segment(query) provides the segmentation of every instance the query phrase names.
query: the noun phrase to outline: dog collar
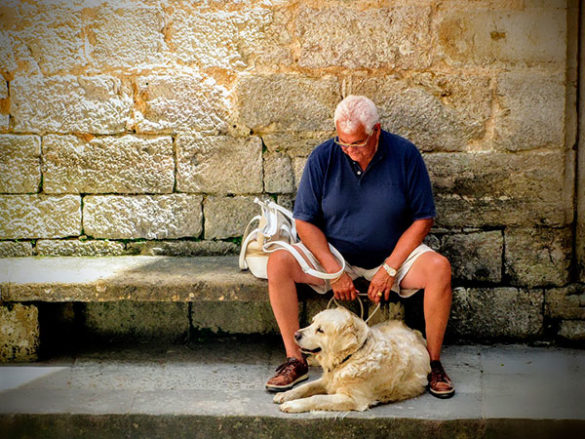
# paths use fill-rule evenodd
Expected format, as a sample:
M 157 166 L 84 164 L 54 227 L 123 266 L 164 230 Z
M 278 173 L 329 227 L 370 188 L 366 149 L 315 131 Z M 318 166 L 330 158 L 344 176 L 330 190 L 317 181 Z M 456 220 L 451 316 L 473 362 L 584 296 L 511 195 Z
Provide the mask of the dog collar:
M 368 335 L 362 345 L 355 351 L 347 356 L 340 362 L 338 366 L 342 365 L 344 363 L 349 360 L 352 356 L 353 355 L 363 349 L 364 347 L 367 343 L 370 337 Z

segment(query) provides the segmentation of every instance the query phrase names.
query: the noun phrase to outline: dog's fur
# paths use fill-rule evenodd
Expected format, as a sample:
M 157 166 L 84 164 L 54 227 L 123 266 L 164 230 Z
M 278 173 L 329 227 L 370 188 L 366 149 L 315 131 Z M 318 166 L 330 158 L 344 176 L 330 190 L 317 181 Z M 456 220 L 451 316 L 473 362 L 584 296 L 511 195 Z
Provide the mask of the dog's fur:
M 340 411 L 357 410 L 362 411 L 375 404 L 402 400 L 416 396 L 424 392 L 427 384 L 427 376 L 430 371 L 430 360 L 425 341 L 419 331 L 413 331 L 402 322 L 397 320 L 381 323 L 371 328 L 361 319 L 344 308 L 324 310 L 315 316 L 311 325 L 299 331 L 296 340 L 303 352 L 313 354 L 323 369 L 323 373 L 321 378 L 285 392 L 279 393 L 274 397 L 274 402 L 281 404 L 280 409 L 285 412 L 302 412 L 314 410 L 327 410 Z

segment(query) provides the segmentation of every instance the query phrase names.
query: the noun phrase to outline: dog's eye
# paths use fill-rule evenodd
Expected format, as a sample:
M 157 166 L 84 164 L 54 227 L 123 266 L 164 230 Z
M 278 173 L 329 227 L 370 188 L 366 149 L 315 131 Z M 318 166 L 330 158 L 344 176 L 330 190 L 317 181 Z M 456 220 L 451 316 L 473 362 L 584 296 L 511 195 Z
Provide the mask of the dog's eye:
M 321 327 L 318 327 L 316 330 L 316 332 L 320 333 L 324 333 L 324 332 Z

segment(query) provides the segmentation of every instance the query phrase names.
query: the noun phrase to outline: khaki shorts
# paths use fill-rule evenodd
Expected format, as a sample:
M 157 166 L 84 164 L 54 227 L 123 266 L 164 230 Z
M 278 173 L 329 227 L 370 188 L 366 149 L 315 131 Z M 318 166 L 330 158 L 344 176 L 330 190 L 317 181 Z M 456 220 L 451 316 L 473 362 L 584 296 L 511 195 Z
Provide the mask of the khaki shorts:
M 433 250 L 425 244 L 420 244 L 408 257 L 402 265 L 397 271 L 397 275 L 391 290 L 405 298 L 411 296 L 419 290 L 417 289 L 404 289 L 400 288 L 400 284 L 418 257 L 427 252 L 432 252 Z M 365 277 L 369 282 L 382 265 L 369 269 L 353 266 L 346 262 L 345 272 L 350 275 L 353 280 L 359 277 Z M 320 271 L 325 271 L 311 252 L 301 242 L 294 246 L 299 248 L 308 258 L 313 267 Z M 325 280 L 323 285 L 318 285 L 308 284 L 312 289 L 321 294 L 327 293 L 331 288 L 328 280 Z

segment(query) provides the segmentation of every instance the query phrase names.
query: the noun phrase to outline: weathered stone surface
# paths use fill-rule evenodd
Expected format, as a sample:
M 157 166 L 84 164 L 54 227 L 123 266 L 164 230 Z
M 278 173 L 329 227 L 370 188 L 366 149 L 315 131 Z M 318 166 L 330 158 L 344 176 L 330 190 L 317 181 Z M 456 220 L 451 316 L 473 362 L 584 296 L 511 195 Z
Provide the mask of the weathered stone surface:
M 298 189 L 298 187 L 302 177 L 303 171 L 307 161 L 307 157 L 296 157 L 292 159 L 292 163 L 294 175 L 294 180 L 296 189 Z
M 174 155 L 171 137 L 166 136 L 152 138 L 128 135 L 120 137 L 96 137 L 86 140 L 73 135 L 66 136 L 48 135 L 43 140 L 43 191 L 48 193 L 172 193 L 174 182 Z
M 296 195 L 296 193 L 292 194 L 281 194 L 277 195 L 277 204 L 278 204 L 283 207 L 292 211 L 294 210 L 294 202 Z
M 29 242 L 2 241 L 0 242 L 0 258 L 13 257 L 19 257 L 32 256 L 32 244 Z
M 11 304 L 2 304 L 0 307 L 0 362 L 20 362 L 33 361 L 37 360 L 37 352 L 39 344 L 39 334 L 38 311 L 35 305 Z
M 245 227 L 252 218 L 260 213 L 260 209 L 258 205 L 253 202 L 255 197 L 249 197 L 237 196 L 235 197 L 208 197 L 204 203 L 205 229 L 204 235 L 206 239 L 221 239 L 240 236 L 244 233 Z
M 89 240 L 85 241 L 79 240 L 38 240 L 36 244 L 36 253 L 41 256 L 115 256 L 124 254 L 124 244 L 119 242 L 113 242 L 106 240 Z
M 500 282 L 502 277 L 503 253 L 503 239 L 502 232 L 498 231 L 465 234 L 459 234 L 444 237 L 439 251 L 448 258 L 452 266 L 453 278 L 471 281 L 482 282 Z
M 293 168 L 290 157 L 283 154 L 272 154 L 264 156 L 263 164 L 264 176 L 264 190 L 269 193 L 291 193 L 295 191 Z
M 469 143 L 485 136 L 486 124 L 491 115 L 492 96 L 489 79 L 481 76 L 425 73 L 415 75 L 408 79 L 400 79 L 394 76 L 378 78 L 357 76 L 353 78 L 350 90 L 352 94 L 366 95 L 372 99 L 377 106 L 383 128 L 407 138 L 417 145 L 420 149 L 428 151 L 464 151 Z
M 473 288 L 467 289 L 459 287 L 453 290 L 453 304 L 448 329 L 452 333 L 459 337 L 478 340 L 505 338 L 523 339 L 539 335 L 542 331 L 543 323 L 542 307 L 543 303 L 543 290 L 524 290 L 513 288 L 506 288 L 479 289 Z
M 506 274 L 514 285 L 538 286 L 547 285 L 565 285 L 569 279 L 569 269 L 571 261 L 572 241 L 572 232 L 569 228 L 561 229 L 516 229 L 510 228 L 505 230 L 505 262 Z
M 9 124 L 8 103 L 9 105 L 8 94 L 8 89 L 6 81 L 0 79 L 0 130 L 5 130 L 8 128 Z M 1 68 L 1 59 L 0 61 L 0 70 Z M 0 43 L 1 45 L 1 38 Z M 0 54 L 1 57 L 1 51 Z
M 198 237 L 202 230 L 201 196 L 181 194 L 151 196 L 147 195 L 129 196 L 88 196 L 84 198 L 83 225 L 86 235 L 97 238 L 128 239 L 138 238 L 157 239 L 192 237 Z
M 66 0 L 60 0 L 32 2 L 9 1 L 3 2 L 3 9 L 0 13 L 0 27 L 6 31 L 6 39 L 0 45 L 12 53 L 11 57 L 0 56 L 8 62 L 0 62 L 1 67 L 7 67 L 5 71 L 13 75 L 17 71 L 24 73 L 33 73 L 41 72 L 45 75 L 52 75 L 60 72 L 71 71 L 83 67 L 87 62 L 84 53 L 84 46 L 82 16 L 80 3 Z
M 424 155 L 437 199 L 437 207 L 441 214 L 440 225 L 458 227 L 477 227 L 493 225 L 528 225 L 532 224 L 563 225 L 572 222 L 572 207 L 565 188 L 565 174 L 570 171 L 565 168 L 564 153 L 549 151 L 513 154 L 501 153 L 471 153 L 451 154 L 441 153 Z
M 16 60 L 15 54 L 23 52 L 18 50 L 19 46 L 16 39 L 4 29 L 0 29 L 0 70 L 6 74 L 6 77 L 12 79 L 18 67 Z
M 125 67 L 136 68 L 142 66 L 151 68 L 151 64 L 157 64 L 163 62 L 162 51 L 164 44 L 164 31 L 165 21 L 162 10 L 158 7 L 144 4 L 140 2 L 105 2 L 83 10 L 83 20 L 87 35 L 87 49 L 89 59 L 96 69 L 102 70 L 113 67 Z
M 566 287 L 547 290 L 545 294 L 545 315 L 552 318 L 571 319 L 578 319 L 585 320 L 585 285 L 579 284 L 573 284 Z
M 494 142 L 498 147 L 510 150 L 522 150 L 546 147 L 559 149 L 563 149 L 565 142 L 565 111 L 566 89 L 564 76 L 558 77 L 533 72 L 525 73 L 514 73 L 501 73 L 497 79 L 497 93 L 500 110 L 496 117 Z
M 277 324 L 270 305 L 267 301 L 265 302 L 221 302 L 217 303 L 207 302 L 194 302 L 192 309 L 192 324 L 196 330 L 206 329 L 216 333 L 241 334 L 275 334 L 279 333 Z
M 188 303 L 149 302 L 119 301 L 117 302 L 95 303 L 87 303 L 84 312 L 84 327 L 90 335 L 102 338 L 131 338 L 184 341 L 189 330 Z
M 585 341 L 585 321 L 581 320 L 566 320 L 561 322 L 559 330 L 558 335 L 566 339 L 573 341 Z
M 295 74 L 275 74 L 273 75 L 241 75 L 236 89 L 240 120 L 242 124 L 256 131 L 270 127 L 282 131 L 325 131 L 334 128 L 333 121 L 333 115 L 335 108 L 341 97 L 337 79 L 331 76 L 322 76 L 317 79 Z
M 334 131 L 327 131 L 325 132 L 283 132 L 267 134 L 262 135 L 263 142 L 269 152 L 275 152 L 286 153 L 293 157 L 298 156 L 307 156 L 312 152 L 315 147 L 336 135 Z
M 465 13 L 458 7 L 440 7 L 432 30 L 438 37 L 435 46 L 435 58 L 453 66 L 477 65 L 482 67 L 491 64 L 499 66 L 525 66 L 530 67 L 537 64 L 550 66 L 554 68 L 562 68 L 566 60 L 566 51 L 558 49 L 567 45 L 567 13 L 565 9 L 543 8 L 523 8 L 517 11 L 485 8 L 468 11 L 468 2 L 465 2 Z
M 220 4 L 215 10 L 206 10 L 196 5 L 181 3 L 174 5 L 168 11 L 168 26 L 165 32 L 170 51 L 184 64 L 197 64 L 202 67 L 217 67 L 229 69 L 242 69 L 252 64 L 287 65 L 292 64 L 292 54 L 287 46 L 292 40 L 286 26 L 290 14 L 285 10 L 248 6 L 234 11 L 229 3 Z
M 176 74 L 144 76 L 136 79 L 137 97 L 137 107 L 134 118 L 135 129 L 139 132 L 186 132 L 197 131 L 209 134 L 217 134 L 226 132 L 229 118 L 228 111 L 230 107 L 227 89 L 212 78 L 194 72 L 190 74 Z
M 105 257 L 0 258 L 0 290 L 3 301 L 84 302 L 96 302 L 128 300 L 136 301 L 179 302 L 267 301 L 265 280 L 261 280 L 239 269 L 237 256 L 176 257 L 157 256 L 115 256 Z
M 6 195 L 0 197 L 0 239 L 7 239 L 58 238 L 79 235 L 81 231 L 81 200 L 79 196 L 68 195 L 62 196 L 28 195 Z
M 542 226 L 561 227 L 571 224 L 573 217 L 572 208 L 561 200 L 554 202 L 536 202 L 530 199 L 524 200 L 502 197 L 498 198 L 490 197 L 475 198 L 456 194 L 448 195 L 437 194 L 435 198 L 437 211 L 436 225 L 440 227 L 455 228 L 482 227 L 493 227 Z
M 50 77 L 18 77 L 10 82 L 11 106 L 11 114 L 14 119 L 14 131 L 19 132 L 30 132 L 37 133 L 47 131 L 61 133 L 79 132 L 101 134 L 112 134 L 124 131 L 132 107 L 132 94 L 130 89 L 117 78 L 110 76 L 78 77 L 67 75 Z
M 41 179 L 40 159 L 41 151 L 41 144 L 39 136 L 0 135 L 0 193 L 29 193 L 38 192 Z
M 182 135 L 176 138 L 178 160 L 177 167 L 177 190 L 185 192 L 228 194 L 257 193 L 262 192 L 262 140 L 256 136 L 245 139 L 226 136 L 198 136 Z
M 232 242 L 214 241 L 199 241 L 195 242 L 189 241 L 146 241 L 144 242 L 132 242 L 127 244 L 127 253 L 131 254 L 150 255 L 155 256 L 159 255 L 174 256 L 217 256 L 239 254 L 239 246 Z
M 397 65 L 403 68 L 424 68 L 429 66 L 431 41 L 428 29 L 430 25 L 430 6 L 421 5 L 411 6 L 399 6 L 392 8 L 372 8 L 360 10 L 337 5 L 326 8 L 316 9 L 306 6 L 300 8 L 296 23 L 296 35 L 300 42 L 299 66 L 313 68 L 340 66 L 352 69 L 361 68 L 393 68 Z

